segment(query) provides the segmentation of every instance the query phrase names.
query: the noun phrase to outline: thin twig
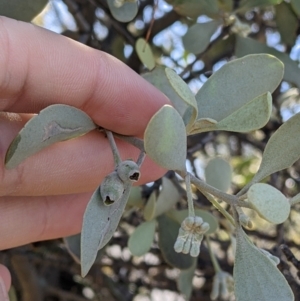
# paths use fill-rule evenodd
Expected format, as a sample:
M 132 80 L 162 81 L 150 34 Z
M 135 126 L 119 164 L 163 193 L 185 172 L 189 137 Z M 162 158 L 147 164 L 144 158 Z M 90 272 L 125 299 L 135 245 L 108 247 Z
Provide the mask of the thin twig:
M 105 130 L 105 132 L 109 141 L 112 150 L 115 166 L 115 167 L 119 165 L 122 161 L 117 147 L 112 133 L 111 131 Z

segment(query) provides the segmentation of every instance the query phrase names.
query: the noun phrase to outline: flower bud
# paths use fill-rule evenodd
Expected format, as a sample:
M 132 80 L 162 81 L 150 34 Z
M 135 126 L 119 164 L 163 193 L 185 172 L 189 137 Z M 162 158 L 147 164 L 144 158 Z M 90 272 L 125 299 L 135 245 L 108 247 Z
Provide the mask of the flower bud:
M 106 176 L 101 184 L 100 189 L 100 193 L 105 205 L 109 206 L 120 199 L 124 192 L 125 187 L 123 182 L 119 177 L 116 171 L 115 171 L 110 174 Z
M 200 252 L 200 247 L 203 237 L 204 233 L 209 230 L 209 224 L 203 221 L 202 217 L 194 216 L 188 216 L 182 223 L 179 231 L 177 239 L 174 245 L 174 250 L 179 253 L 181 252 L 185 254 L 189 254 L 194 257 L 198 256 Z
M 234 281 L 232 276 L 228 273 L 223 271 L 218 271 L 215 275 L 213 279 L 212 291 L 210 296 L 212 300 L 215 300 L 220 297 L 224 300 L 229 300 L 230 296 L 233 291 Z
M 125 160 L 120 163 L 117 168 L 117 173 L 121 180 L 125 183 L 135 182 L 139 180 L 140 176 L 140 172 L 139 167 L 134 161 L 130 160 Z

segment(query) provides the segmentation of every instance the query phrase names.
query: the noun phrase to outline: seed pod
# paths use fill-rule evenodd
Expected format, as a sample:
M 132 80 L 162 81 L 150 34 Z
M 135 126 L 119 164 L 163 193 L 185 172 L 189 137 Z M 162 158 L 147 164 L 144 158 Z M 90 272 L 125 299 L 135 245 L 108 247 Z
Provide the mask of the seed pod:
M 117 170 L 118 175 L 123 182 L 126 183 L 131 182 L 135 182 L 139 180 L 140 174 L 139 166 L 133 161 L 131 160 L 125 160 L 118 165 Z
M 100 189 L 100 193 L 105 205 L 109 206 L 120 199 L 124 192 L 124 184 L 123 182 L 118 175 L 116 171 L 115 171 L 110 174 L 106 176 L 101 184 Z

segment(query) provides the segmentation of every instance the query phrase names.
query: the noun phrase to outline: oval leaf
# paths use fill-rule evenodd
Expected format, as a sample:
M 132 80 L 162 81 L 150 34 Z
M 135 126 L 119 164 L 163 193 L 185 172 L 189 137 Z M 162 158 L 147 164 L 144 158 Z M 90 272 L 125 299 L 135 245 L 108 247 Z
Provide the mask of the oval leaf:
M 138 5 L 137 1 L 135 2 L 124 2 L 122 6 L 118 6 L 116 3 L 116 0 L 107 0 L 108 6 L 111 12 L 111 13 L 115 19 L 121 22 L 129 22 L 133 20 L 137 14 L 138 10 Z
M 237 242 L 234 269 L 235 295 L 237 300 L 246 301 L 251 301 L 255 300 L 264 301 L 293 301 L 294 297 L 292 291 L 285 278 L 280 272 L 272 261 L 262 252 L 252 244 L 242 229 L 238 226 L 237 231 Z
M 247 193 L 247 197 L 249 202 L 254 210 L 263 218 L 271 223 L 278 224 L 282 223 L 287 220 L 290 213 L 290 205 L 288 201 L 284 195 L 280 191 L 269 185 L 261 183 L 258 183 L 251 186 Z
M 195 18 L 201 15 L 206 15 L 210 17 L 214 17 L 218 16 L 218 1 L 216 0 L 190 0 L 186 1 L 178 0 L 166 0 L 169 4 L 173 5 L 174 9 L 177 13 L 181 15 L 186 16 L 193 18 Z
M 96 189 L 87 206 L 84 214 L 81 235 L 81 273 L 83 278 L 87 274 L 96 258 L 98 251 L 107 244 L 113 235 L 118 225 L 125 208 L 128 198 L 129 198 L 131 185 L 130 184 L 126 184 L 123 195 L 119 201 L 114 203 L 110 206 L 105 206 L 100 194 L 100 187 Z
M 176 92 L 179 96 L 192 110 L 192 114 L 188 118 L 189 120 L 187 126 L 187 132 L 190 129 L 197 117 L 198 113 L 197 103 L 195 97 L 188 86 L 177 73 L 176 73 L 171 69 L 166 67 L 165 72 L 167 77 L 171 85 Z
M 29 120 L 10 145 L 8 151 L 7 151 L 5 160 L 6 168 L 10 169 L 14 168 L 28 157 L 57 142 L 58 142 L 70 139 L 83 135 L 96 128 L 96 126 L 90 117 L 82 111 L 71 106 L 58 104 L 56 105 L 51 105 L 40 112 L 40 114 Z
M 232 169 L 229 163 L 225 160 L 221 158 L 217 157 L 209 161 L 205 169 L 205 174 L 206 182 L 210 185 L 220 190 L 225 192 L 229 189 L 231 185 L 232 173 Z
M 135 256 L 141 256 L 147 253 L 150 249 L 154 239 L 155 232 L 156 220 L 152 220 L 143 223 L 138 226 L 130 237 L 128 243 L 128 247 L 131 253 Z
M 204 234 L 208 235 L 214 233 L 218 228 L 218 220 L 210 213 L 204 210 L 199 209 L 195 209 L 195 215 L 200 217 L 202 218 L 204 222 L 208 223 L 210 227 L 208 231 Z M 183 209 L 185 210 L 170 210 L 167 214 L 168 217 L 175 220 L 181 225 L 181 224 L 186 217 L 188 217 L 188 209 Z
M 250 55 L 232 61 L 223 66 L 208 79 L 196 95 L 196 99 L 198 104 L 198 118 L 211 118 L 219 122 L 258 96 L 269 92 L 273 92 L 282 80 L 283 72 L 283 64 L 276 58 L 270 55 L 264 54 Z M 240 93 L 235 92 L 240 90 Z
M 150 196 L 144 209 L 144 218 L 146 221 L 150 221 L 151 220 L 155 217 L 156 203 L 156 191 L 153 191 Z
M 162 188 L 160 192 L 159 193 L 156 204 L 154 216 L 156 217 L 168 211 L 172 208 L 173 208 L 176 203 L 181 199 L 181 195 L 179 194 L 178 190 L 175 186 L 172 181 L 165 177 L 163 177 L 162 180 Z
M 183 270 L 188 269 L 193 266 L 193 258 L 189 255 L 175 252 L 174 247 L 175 241 L 176 241 L 180 225 L 179 223 L 165 215 L 162 215 L 157 218 L 158 223 L 159 246 L 162 253 L 163 257 L 168 264 L 176 268 L 183 269 Z
M 153 54 L 150 46 L 145 39 L 141 38 L 139 38 L 136 42 L 135 47 L 137 54 L 142 63 L 150 70 L 152 70 L 155 66 L 155 62 Z
M 145 150 L 148 156 L 155 162 L 166 169 L 173 170 L 185 170 L 186 153 L 187 143 L 185 127 L 182 119 L 177 111 L 172 107 L 168 105 L 165 105 L 153 116 L 149 122 L 145 131 L 144 141 L 145 145 Z
M 287 2 L 283 2 L 280 4 L 275 6 L 275 19 L 279 33 L 280 33 L 281 39 L 282 42 L 291 47 L 294 46 L 297 35 L 298 22 L 298 18 L 297 17 L 293 11 L 291 4 L 285 3 Z M 287 23 L 286 20 L 290 20 Z
M 268 53 L 274 55 L 284 63 L 284 74 L 283 79 L 287 81 L 296 85 L 300 89 L 300 75 L 299 77 L 300 71 L 297 62 L 292 60 L 288 54 L 280 52 L 277 50 L 255 40 L 250 38 L 245 38 L 240 36 L 236 36 L 235 54 L 238 58 L 252 53 Z M 259 94 L 261 94 L 267 91 L 273 92 L 267 89 L 263 92 Z M 267 76 L 272 77 L 272 72 Z M 258 73 L 262 71 L 262 69 L 258 69 Z M 266 70 L 262 73 L 264 73 L 268 70 Z
M 183 44 L 186 50 L 190 52 L 195 54 L 199 54 L 201 53 L 206 49 L 210 42 L 211 37 L 218 28 L 218 27 L 221 23 L 217 20 L 216 20 L 205 23 L 199 23 L 195 24 L 189 28 L 186 34 L 182 37 Z
M 48 2 L 48 0 L 12 0 L 8 1 L 4 0 L 0 0 L 0 11 L 1 15 L 22 21 L 29 22 L 37 15 L 42 11 Z
M 252 184 L 260 181 L 271 174 L 289 167 L 296 161 L 300 158 L 300 149 L 299 145 L 300 137 L 300 114 L 298 113 L 292 117 L 282 125 L 278 129 L 271 137 L 268 142 L 265 148 L 260 166 L 258 171 L 255 175 L 252 180 L 243 190 L 244 191 Z
M 143 208 L 144 202 L 143 198 L 142 197 L 142 188 L 139 186 L 134 186 L 136 187 L 132 187 L 131 190 L 129 198 L 127 204 L 127 206 L 132 207 Z

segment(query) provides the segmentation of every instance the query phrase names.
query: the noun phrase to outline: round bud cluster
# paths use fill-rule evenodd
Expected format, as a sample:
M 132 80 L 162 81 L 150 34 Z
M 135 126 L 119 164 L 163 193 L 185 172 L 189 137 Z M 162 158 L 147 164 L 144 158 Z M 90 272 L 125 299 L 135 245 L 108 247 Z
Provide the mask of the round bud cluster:
M 105 177 L 100 187 L 100 193 L 103 200 L 104 204 L 108 206 L 120 200 L 124 192 L 126 185 L 130 184 L 139 180 L 140 176 L 139 166 L 135 162 L 131 160 L 125 160 L 118 165 L 115 171 Z

